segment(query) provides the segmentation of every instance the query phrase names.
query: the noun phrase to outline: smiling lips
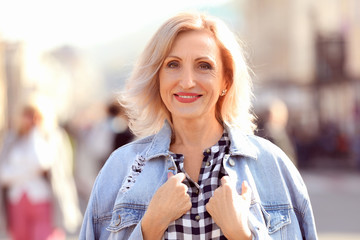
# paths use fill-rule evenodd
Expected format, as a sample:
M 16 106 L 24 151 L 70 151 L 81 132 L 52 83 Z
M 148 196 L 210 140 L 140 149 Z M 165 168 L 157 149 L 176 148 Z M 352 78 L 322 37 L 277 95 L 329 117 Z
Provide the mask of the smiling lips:
M 202 95 L 201 95 L 194 93 L 188 93 L 181 92 L 174 94 L 175 98 L 180 102 L 183 103 L 190 103 L 194 102 L 199 99 Z

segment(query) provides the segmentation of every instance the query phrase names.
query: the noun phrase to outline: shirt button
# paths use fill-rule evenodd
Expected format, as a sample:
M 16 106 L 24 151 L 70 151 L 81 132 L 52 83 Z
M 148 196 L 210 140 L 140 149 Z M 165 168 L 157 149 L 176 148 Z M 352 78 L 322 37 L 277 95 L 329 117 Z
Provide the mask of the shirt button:
M 233 167 L 235 166 L 235 161 L 233 159 L 229 159 L 229 161 L 228 161 L 230 166 Z
M 195 220 L 198 221 L 200 221 L 201 218 L 198 214 L 196 217 L 195 215 Z
M 206 153 L 210 153 L 211 151 L 211 149 L 209 147 L 207 150 L 206 148 Z
M 206 162 L 205 165 L 205 166 L 209 167 L 210 166 L 210 162 Z
M 199 194 L 199 189 L 196 188 L 194 192 L 196 193 L 194 194 Z

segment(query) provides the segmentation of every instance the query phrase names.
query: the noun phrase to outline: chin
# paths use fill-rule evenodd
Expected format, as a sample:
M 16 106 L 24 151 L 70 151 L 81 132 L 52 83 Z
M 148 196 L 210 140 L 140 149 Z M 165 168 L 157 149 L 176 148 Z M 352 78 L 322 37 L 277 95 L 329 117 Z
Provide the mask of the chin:
M 186 119 L 188 120 L 199 119 L 206 114 L 195 112 L 181 112 L 177 111 L 177 112 L 172 113 L 172 118 L 175 119 Z

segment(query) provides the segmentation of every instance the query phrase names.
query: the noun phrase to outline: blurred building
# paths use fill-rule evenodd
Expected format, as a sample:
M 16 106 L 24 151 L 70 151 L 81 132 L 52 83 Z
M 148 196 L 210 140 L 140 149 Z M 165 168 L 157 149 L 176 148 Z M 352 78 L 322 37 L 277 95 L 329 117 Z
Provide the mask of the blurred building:
M 2 91 L 1 98 L 1 110 L 4 114 L 2 116 L 2 125 L 4 128 L 11 127 L 14 122 L 13 116 L 16 114 L 17 109 L 20 102 L 20 91 L 21 81 L 23 73 L 23 51 L 22 44 L 18 43 L 11 43 L 3 42 L 2 43 L 0 39 L 0 44 L 1 64 L 2 68 L 0 70 L 0 82 Z
M 238 5 L 239 12 L 243 15 L 244 22 L 241 29 L 241 36 L 249 45 L 251 66 L 255 73 L 255 107 L 260 116 L 266 110 L 270 101 L 275 98 L 281 98 L 289 108 L 289 128 L 296 128 L 306 138 L 313 138 L 331 131 L 337 131 L 337 136 L 344 135 L 351 138 L 354 133 L 359 121 L 358 111 L 360 102 L 360 44 L 360 2 L 356 0 L 322 0 L 318 1 L 304 0 L 253 0 L 249 1 L 242 1 Z
M 5 73 L 3 57 L 4 57 L 4 44 L 1 43 L 1 38 L 0 41 L 0 143 L 1 145 L 2 136 L 4 131 L 6 119 L 6 108 L 5 110 L 6 103 L 5 99 L 6 101 L 5 78 Z
M 22 49 L 20 44 L 15 43 L 11 44 L 1 41 L 0 37 L 0 149 L 1 147 L 2 141 L 7 128 L 14 122 L 10 117 L 15 111 L 15 107 L 18 100 L 17 89 L 19 86 L 21 75 L 21 63 L 20 58 Z M 1 213 L 0 218 L 0 236 L 6 233 L 5 215 Z M 3 212 L 5 211 L 3 202 L 4 198 L 2 189 L 0 189 L 0 211 Z
M 15 122 L 13 118 L 18 110 L 20 105 L 27 101 L 30 96 L 35 95 L 42 96 L 49 100 L 45 103 L 54 113 L 56 118 L 62 123 L 66 122 L 73 117 L 75 113 L 95 102 L 99 102 L 107 100 L 104 86 L 102 82 L 102 78 L 94 66 L 89 63 L 79 50 L 75 48 L 68 46 L 59 47 L 45 52 L 35 48 L 30 45 L 19 42 L 0 42 L 0 53 L 2 52 L 3 67 L 0 71 L 0 89 L 3 89 L 3 95 L 1 90 L 0 95 L 4 100 L 1 103 L 0 110 L 6 113 L 0 117 L 0 124 L 4 121 L 4 126 L 11 128 Z M 1 79 L 1 72 L 3 76 Z

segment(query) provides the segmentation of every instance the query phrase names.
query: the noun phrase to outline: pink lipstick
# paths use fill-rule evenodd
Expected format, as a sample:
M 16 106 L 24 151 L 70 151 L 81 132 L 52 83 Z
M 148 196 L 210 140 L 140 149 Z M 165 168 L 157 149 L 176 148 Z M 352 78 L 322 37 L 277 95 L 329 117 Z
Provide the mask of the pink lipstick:
M 199 99 L 202 95 L 201 95 L 194 93 L 189 93 L 179 92 L 175 94 L 174 94 L 176 99 L 180 102 L 183 103 L 190 103 L 194 102 Z

